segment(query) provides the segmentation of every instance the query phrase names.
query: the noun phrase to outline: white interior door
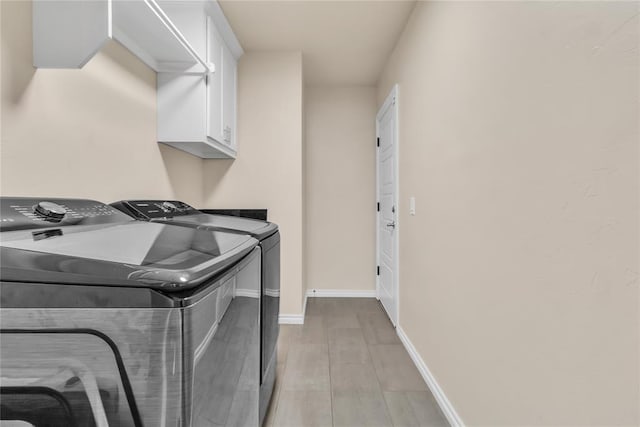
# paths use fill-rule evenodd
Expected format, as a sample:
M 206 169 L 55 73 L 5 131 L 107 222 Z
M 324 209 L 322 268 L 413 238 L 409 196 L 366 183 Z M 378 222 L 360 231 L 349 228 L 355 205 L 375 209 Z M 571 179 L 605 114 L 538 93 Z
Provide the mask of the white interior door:
M 397 166 L 397 86 L 395 86 L 378 113 L 376 123 L 378 139 L 377 144 L 377 197 L 378 203 L 377 226 L 377 261 L 378 265 L 377 286 L 378 297 L 395 327 L 398 319 L 398 245 Z

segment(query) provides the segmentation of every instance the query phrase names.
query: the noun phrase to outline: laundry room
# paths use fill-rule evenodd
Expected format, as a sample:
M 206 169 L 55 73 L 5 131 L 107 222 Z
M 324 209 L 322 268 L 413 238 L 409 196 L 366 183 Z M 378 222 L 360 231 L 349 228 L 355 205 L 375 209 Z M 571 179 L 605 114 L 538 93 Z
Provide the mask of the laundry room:
M 554 426 L 640 426 L 640 1 L 208 0 L 0 0 L 0 426 Z

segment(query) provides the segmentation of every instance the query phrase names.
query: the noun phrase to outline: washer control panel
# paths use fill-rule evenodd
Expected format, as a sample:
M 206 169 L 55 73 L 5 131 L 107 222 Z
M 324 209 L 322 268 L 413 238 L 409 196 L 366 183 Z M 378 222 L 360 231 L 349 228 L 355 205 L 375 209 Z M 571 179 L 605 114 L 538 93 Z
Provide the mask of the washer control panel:
M 199 213 L 196 209 L 185 203 L 180 201 L 154 200 L 130 200 L 111 203 L 112 206 L 138 219 L 149 220 L 159 218 L 172 218 L 177 216 L 181 216 Z
M 34 212 L 38 214 L 47 220 L 54 222 L 59 222 L 63 219 L 67 212 L 65 208 L 60 205 L 51 202 L 45 201 L 41 201 L 36 204 L 34 208 Z
M 34 198 L 0 197 L 0 230 L 6 231 L 36 228 L 49 228 L 54 226 L 87 225 L 121 222 L 131 220 L 126 215 L 110 206 L 96 201 L 83 199 Z

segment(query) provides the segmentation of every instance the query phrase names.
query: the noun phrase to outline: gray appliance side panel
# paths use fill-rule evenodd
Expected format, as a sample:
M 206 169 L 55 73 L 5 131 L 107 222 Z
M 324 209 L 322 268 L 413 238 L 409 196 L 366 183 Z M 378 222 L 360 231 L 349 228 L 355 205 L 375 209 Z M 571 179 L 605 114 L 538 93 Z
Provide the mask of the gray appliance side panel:
M 262 378 L 262 382 L 260 386 L 259 397 L 259 409 L 260 425 L 263 425 L 274 393 L 277 369 L 277 348 L 269 358 L 270 364 Z M 281 377 L 278 381 L 283 381 Z
M 261 315 L 261 362 L 260 415 L 260 423 L 264 421 L 275 383 L 275 373 L 277 366 L 277 344 L 279 333 L 280 273 L 280 234 L 277 232 L 260 243 L 262 250 L 262 266 Z
M 72 309 L 57 308 L 53 309 L 0 309 L 0 323 L 3 330 L 29 330 L 40 331 L 63 330 L 91 330 L 106 335 L 115 345 L 121 356 L 134 396 L 136 405 L 145 426 L 169 426 L 174 427 L 181 424 L 184 417 L 182 405 L 182 329 L 180 309 Z
M 257 426 L 259 421 L 260 306 L 260 281 L 261 251 L 257 248 L 221 279 L 222 285 L 196 302 L 184 308 L 185 342 L 185 363 L 186 393 L 191 394 L 188 419 L 192 426 Z

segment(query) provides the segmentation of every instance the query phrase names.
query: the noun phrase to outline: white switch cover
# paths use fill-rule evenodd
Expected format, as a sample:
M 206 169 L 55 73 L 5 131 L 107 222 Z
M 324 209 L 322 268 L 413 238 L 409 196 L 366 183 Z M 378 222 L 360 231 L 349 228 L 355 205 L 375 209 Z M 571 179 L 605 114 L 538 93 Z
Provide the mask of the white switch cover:
M 409 214 L 413 216 L 416 214 L 416 208 L 415 201 L 415 197 L 411 196 L 409 202 Z

